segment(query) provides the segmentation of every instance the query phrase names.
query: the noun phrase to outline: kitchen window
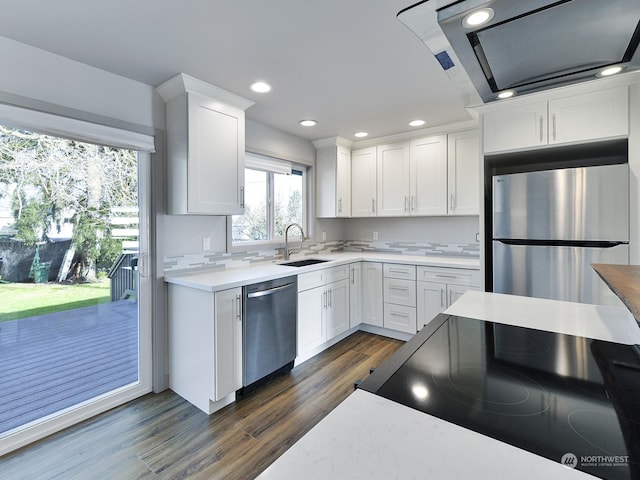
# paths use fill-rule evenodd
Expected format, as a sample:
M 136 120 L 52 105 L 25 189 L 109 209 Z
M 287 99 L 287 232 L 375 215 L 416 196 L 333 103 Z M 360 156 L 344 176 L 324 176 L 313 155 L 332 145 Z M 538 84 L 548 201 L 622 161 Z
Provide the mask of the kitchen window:
M 305 187 L 306 167 L 270 157 L 251 153 L 247 153 L 245 159 L 245 214 L 232 216 L 231 233 L 233 246 L 260 243 L 278 243 L 284 240 L 284 231 L 287 225 L 294 222 L 304 226 L 304 214 L 306 202 L 306 191 Z

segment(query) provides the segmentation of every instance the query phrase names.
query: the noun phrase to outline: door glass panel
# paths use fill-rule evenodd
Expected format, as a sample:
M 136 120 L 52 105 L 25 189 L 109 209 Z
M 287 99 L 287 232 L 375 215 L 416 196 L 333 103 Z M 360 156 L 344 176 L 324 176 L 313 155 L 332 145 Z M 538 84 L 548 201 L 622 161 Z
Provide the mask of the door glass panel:
M 139 222 L 138 199 L 138 154 L 134 151 L 90 144 L 0 126 L 0 438 L 138 383 L 140 379 L 138 285 Z

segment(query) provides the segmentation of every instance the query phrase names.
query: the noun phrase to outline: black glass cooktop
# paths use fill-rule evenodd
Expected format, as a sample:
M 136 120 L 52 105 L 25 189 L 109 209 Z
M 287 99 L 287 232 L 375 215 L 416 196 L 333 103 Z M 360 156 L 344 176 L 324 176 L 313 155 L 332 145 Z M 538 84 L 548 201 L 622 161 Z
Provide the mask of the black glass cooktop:
M 604 479 L 640 479 L 640 348 L 633 346 L 441 314 L 360 385 L 362 389 L 577 469 Z

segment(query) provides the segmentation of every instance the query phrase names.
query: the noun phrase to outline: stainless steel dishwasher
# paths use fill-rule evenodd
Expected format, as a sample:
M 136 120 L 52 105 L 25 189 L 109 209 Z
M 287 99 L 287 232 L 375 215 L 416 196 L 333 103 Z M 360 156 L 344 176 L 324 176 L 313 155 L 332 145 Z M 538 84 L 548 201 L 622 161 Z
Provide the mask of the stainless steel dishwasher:
M 243 340 L 243 386 L 247 387 L 272 374 L 290 370 L 296 357 L 297 327 L 297 276 L 291 276 L 243 287 L 244 307 Z

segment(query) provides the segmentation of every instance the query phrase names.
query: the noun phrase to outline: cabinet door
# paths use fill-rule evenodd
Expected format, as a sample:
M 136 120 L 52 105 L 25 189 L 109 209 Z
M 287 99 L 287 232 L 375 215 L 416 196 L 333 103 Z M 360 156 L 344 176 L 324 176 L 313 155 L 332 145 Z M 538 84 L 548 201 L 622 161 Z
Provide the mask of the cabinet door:
M 362 323 L 378 326 L 383 326 L 383 285 L 382 264 L 374 262 L 362 262 Z
M 376 216 L 377 165 L 376 152 L 376 147 L 371 147 L 352 151 L 351 156 L 351 213 L 353 217 L 365 217 Z
M 459 132 L 448 135 L 448 146 L 447 150 L 448 162 L 448 187 L 449 197 L 448 214 L 453 215 L 478 215 L 480 202 L 480 158 L 479 137 L 477 129 L 472 131 Z
M 549 101 L 549 115 L 550 119 L 549 134 L 549 140 L 550 144 L 573 142 L 628 135 L 628 86 L 623 86 L 617 88 L 587 93 Z
M 447 135 L 440 135 L 411 141 L 410 148 L 410 169 L 411 173 L 410 204 L 411 215 L 445 215 L 447 211 Z
M 425 325 L 429 323 L 432 319 L 446 308 L 446 284 L 431 282 L 417 282 L 417 329 L 420 330 Z
M 337 208 L 336 217 L 351 217 L 351 152 L 346 148 L 339 146 L 337 147 L 336 170 L 336 202 Z
M 231 214 L 243 214 L 244 207 L 244 114 L 213 100 L 191 93 L 188 96 L 188 160 L 187 187 L 188 209 L 189 213 L 220 215 Z
M 416 334 L 416 308 L 386 303 L 384 305 L 384 327 L 390 329 L 404 332 L 412 334 Z
M 325 323 L 327 295 L 326 288 L 323 286 L 304 291 L 298 293 L 297 346 L 298 352 L 298 356 L 311 349 L 320 345 L 326 341 L 326 325 Z
M 475 287 L 457 285 L 453 285 L 447 284 L 447 306 L 451 306 L 456 301 L 468 290 L 480 290 Z
M 547 144 L 547 101 L 526 105 L 522 105 L 489 112 L 485 113 L 483 118 L 484 136 L 484 152 L 487 153 L 533 147 Z
M 346 279 L 327 285 L 327 302 L 326 329 L 327 333 L 326 338 L 329 340 L 349 329 L 349 280 Z
M 214 400 L 218 401 L 242 387 L 242 322 L 241 299 L 242 291 L 240 287 L 215 293 L 215 370 L 215 387 Z
M 377 146 L 377 216 L 405 216 L 410 214 L 409 206 L 410 184 L 409 142 Z
M 350 264 L 350 277 L 349 294 L 350 300 L 349 304 L 350 312 L 350 317 L 349 326 L 354 327 L 362 323 L 362 264 L 358 262 Z

